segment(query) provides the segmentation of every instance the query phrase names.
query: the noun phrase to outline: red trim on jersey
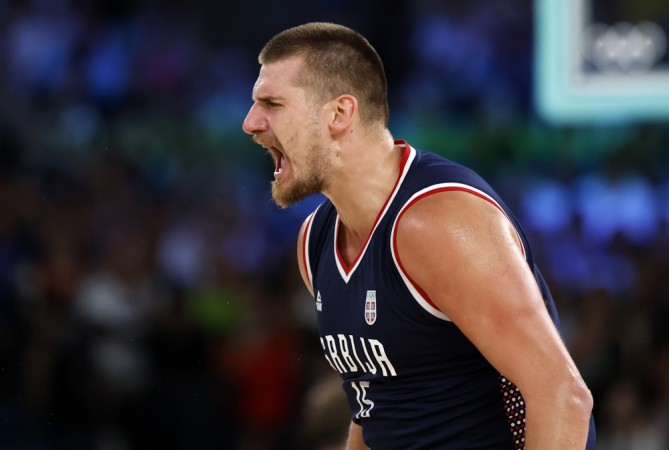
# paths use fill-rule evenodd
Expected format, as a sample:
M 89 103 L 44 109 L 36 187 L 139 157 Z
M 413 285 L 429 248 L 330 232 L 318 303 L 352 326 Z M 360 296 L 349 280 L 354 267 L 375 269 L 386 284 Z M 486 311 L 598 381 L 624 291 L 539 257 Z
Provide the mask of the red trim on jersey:
M 353 261 L 351 262 L 350 266 L 345 263 L 340 253 L 338 244 L 339 226 L 341 222 L 340 218 L 336 224 L 335 243 L 336 254 L 340 264 L 346 274 L 349 275 L 353 267 L 355 267 L 358 261 L 366 248 L 377 225 L 386 209 L 389 202 L 396 190 L 401 179 L 408 159 L 411 153 L 410 145 L 404 140 L 395 140 L 394 145 L 403 145 L 405 146 L 403 155 L 400 164 L 398 177 L 391 192 L 379 212 L 364 244 Z
M 315 212 L 309 216 L 306 227 L 305 228 L 303 237 L 302 248 L 303 264 L 305 268 L 305 272 L 312 289 L 313 291 L 313 282 L 311 278 L 309 265 L 307 263 L 307 237 L 309 236 L 311 224 L 314 216 Z
M 448 191 L 463 191 L 477 196 L 487 201 L 497 207 L 508 219 L 508 217 L 501 207 L 494 201 L 490 198 L 475 191 L 464 187 L 455 186 L 439 188 L 423 193 L 404 206 L 396 220 L 397 225 L 398 224 L 405 212 L 415 203 L 421 199 L 433 194 Z M 393 247 L 398 264 L 403 273 L 413 286 L 428 303 L 437 310 L 441 311 L 425 292 L 409 275 L 402 264 L 397 247 L 397 226 L 395 229 L 393 236 Z M 522 250 L 524 255 L 524 247 Z

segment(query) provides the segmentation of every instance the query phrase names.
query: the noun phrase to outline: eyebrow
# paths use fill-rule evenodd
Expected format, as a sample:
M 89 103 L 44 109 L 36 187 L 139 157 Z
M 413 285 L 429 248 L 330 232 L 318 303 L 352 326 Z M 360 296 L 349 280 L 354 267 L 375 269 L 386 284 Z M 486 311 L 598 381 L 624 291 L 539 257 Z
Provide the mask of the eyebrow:
M 270 103 L 282 102 L 284 98 L 268 95 L 262 95 L 254 98 L 252 97 L 253 100 L 257 102 Z

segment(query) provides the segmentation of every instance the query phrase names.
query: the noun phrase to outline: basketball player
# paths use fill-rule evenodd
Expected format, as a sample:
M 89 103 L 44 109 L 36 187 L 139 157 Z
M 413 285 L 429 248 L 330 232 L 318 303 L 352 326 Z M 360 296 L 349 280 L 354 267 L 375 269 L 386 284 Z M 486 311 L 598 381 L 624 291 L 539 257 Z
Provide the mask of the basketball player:
M 526 238 L 515 218 L 490 186 L 471 170 L 393 138 L 389 131 L 385 73 L 378 54 L 362 36 L 346 27 L 315 22 L 282 32 L 270 40 L 260 53 L 261 70 L 252 92 L 254 102 L 242 126 L 276 160 L 272 196 L 282 208 L 320 191 L 328 198 L 306 220 L 299 233 L 298 254 L 301 273 L 313 297 L 325 359 L 341 374 L 352 417 L 347 450 L 471 449 L 594 450 L 595 433 L 591 416 L 592 398 L 559 335 L 557 313 L 544 280 L 536 267 Z

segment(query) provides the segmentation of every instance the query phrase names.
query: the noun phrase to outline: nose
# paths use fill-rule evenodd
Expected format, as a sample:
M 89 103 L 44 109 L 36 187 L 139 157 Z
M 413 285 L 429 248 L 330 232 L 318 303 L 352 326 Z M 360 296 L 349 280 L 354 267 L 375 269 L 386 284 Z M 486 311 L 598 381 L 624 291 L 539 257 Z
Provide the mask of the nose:
M 267 130 L 268 127 L 266 119 L 259 108 L 257 103 L 254 104 L 249 111 L 243 123 L 243 130 L 248 134 L 254 135 Z

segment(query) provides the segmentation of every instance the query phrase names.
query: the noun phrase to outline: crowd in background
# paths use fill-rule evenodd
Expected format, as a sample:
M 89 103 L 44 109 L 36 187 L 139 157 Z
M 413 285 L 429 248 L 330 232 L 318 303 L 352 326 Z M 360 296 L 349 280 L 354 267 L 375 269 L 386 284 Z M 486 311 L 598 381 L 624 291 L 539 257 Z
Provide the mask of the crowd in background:
M 336 376 L 323 357 L 315 328 L 315 308 L 296 267 L 295 242 L 300 224 L 322 199 L 316 196 L 283 211 L 270 202 L 271 159 L 240 130 L 258 68 L 255 55 L 274 33 L 306 21 L 327 20 L 351 26 L 367 37 L 383 57 L 390 85 L 391 133 L 416 145 L 477 169 L 512 207 L 529 236 L 560 313 L 565 341 L 593 394 L 600 450 L 669 450 L 669 125 L 656 123 L 559 128 L 543 123 L 532 108 L 532 1 L 469 2 L 308 0 L 277 2 L 166 1 L 0 0 L 0 447 L 15 449 L 131 450 L 148 448 L 269 450 L 337 448 L 350 420 Z M 638 2 L 638 8 L 653 8 L 654 2 Z M 669 25 L 667 8 L 659 23 Z

